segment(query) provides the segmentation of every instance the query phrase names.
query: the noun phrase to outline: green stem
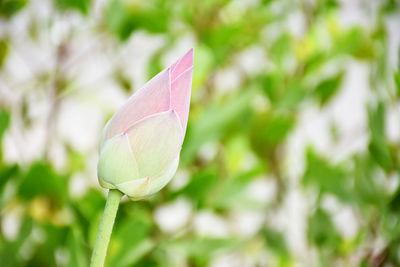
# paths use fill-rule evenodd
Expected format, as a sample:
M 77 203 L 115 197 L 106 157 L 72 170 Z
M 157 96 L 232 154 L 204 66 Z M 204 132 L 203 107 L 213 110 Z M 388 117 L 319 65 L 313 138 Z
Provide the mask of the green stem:
M 111 189 L 109 191 L 107 200 L 105 208 L 98 232 L 97 238 L 95 244 L 91 260 L 90 267 L 100 267 L 104 266 L 107 250 L 111 235 L 113 227 L 119 204 L 120 200 L 123 195 L 120 191 Z

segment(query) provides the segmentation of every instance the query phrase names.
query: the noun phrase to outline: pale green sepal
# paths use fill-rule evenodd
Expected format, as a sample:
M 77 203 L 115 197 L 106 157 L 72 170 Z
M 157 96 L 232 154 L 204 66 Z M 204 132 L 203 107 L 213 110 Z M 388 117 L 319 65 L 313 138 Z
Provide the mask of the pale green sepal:
M 182 129 L 179 118 L 174 110 L 168 111 L 152 115 L 138 122 L 126 131 L 134 155 L 137 162 L 140 178 L 147 177 L 153 178 L 165 172 L 170 166 L 180 152 L 183 136 Z
M 174 176 L 178 167 L 179 163 L 179 154 L 176 158 L 165 171 L 159 175 L 152 178 L 150 183 L 149 190 L 148 194 L 150 195 L 156 193 L 166 186 L 169 182 Z
M 131 199 L 136 201 L 137 200 L 145 199 L 162 189 L 173 177 L 177 169 L 179 162 L 179 156 L 178 156 L 162 174 L 158 175 L 154 177 L 150 177 L 142 178 L 126 182 L 116 185 L 116 188 L 125 194 Z
M 107 131 L 109 125 L 111 120 L 109 120 L 106 124 L 102 131 L 101 137 L 100 138 L 99 153 L 100 153 L 106 140 L 105 139 Z
M 142 178 L 133 180 L 116 185 L 116 188 L 125 194 L 130 198 L 133 200 L 138 200 L 146 198 L 149 194 L 149 186 L 152 180 L 148 177 L 145 178 Z
M 136 161 L 134 156 L 129 145 L 129 141 L 125 133 L 121 135 L 118 135 L 106 141 L 101 151 L 99 156 L 98 169 L 98 175 L 101 185 L 106 188 L 112 189 L 116 187 L 116 185 L 121 183 L 139 178 L 138 173 L 138 169 Z
M 107 182 L 103 181 L 100 177 L 99 175 L 98 179 L 99 183 L 103 188 L 110 189 L 115 189 L 117 188 L 113 185 Z

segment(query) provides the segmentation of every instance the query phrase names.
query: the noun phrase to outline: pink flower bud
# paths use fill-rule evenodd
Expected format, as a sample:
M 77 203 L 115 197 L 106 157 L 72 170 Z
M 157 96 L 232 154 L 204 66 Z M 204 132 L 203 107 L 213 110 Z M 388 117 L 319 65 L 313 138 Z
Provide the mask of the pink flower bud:
M 142 199 L 160 190 L 171 180 L 176 171 L 179 161 L 179 156 L 186 130 L 189 110 L 193 65 L 193 48 L 180 59 L 157 75 L 136 92 L 114 115 L 106 125 L 102 136 L 98 166 L 98 175 L 100 184 L 105 188 L 119 190 L 133 199 Z

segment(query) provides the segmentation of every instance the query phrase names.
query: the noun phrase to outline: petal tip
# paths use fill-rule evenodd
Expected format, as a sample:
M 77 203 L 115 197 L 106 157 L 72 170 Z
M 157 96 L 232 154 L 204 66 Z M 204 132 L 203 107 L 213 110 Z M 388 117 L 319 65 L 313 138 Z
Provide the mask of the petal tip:
M 194 50 L 194 48 L 191 48 L 185 55 L 184 57 L 187 57 L 185 56 L 193 58 Z
M 192 47 L 182 58 L 182 60 L 188 60 L 190 62 L 189 66 L 193 66 L 193 64 L 194 50 Z
M 170 66 L 171 70 L 172 78 L 172 82 L 184 72 L 190 68 L 193 67 L 193 48 L 192 48 L 187 52 L 180 58 L 174 63 Z

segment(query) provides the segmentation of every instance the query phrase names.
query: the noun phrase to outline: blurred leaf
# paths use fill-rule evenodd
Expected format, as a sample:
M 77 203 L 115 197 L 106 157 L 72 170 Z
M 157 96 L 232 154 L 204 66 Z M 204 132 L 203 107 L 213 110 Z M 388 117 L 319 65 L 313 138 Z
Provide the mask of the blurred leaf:
M 400 211 L 400 186 L 394 193 L 390 201 L 389 206 L 390 210 L 396 213 L 397 217 Z
M 288 33 L 284 33 L 275 41 L 274 41 L 270 49 L 269 53 L 274 61 L 276 63 L 280 66 L 284 63 L 283 61 L 287 55 L 291 52 L 291 38 L 289 34 Z
M 268 97 L 274 109 L 278 112 L 282 112 L 293 111 L 297 109 L 299 105 L 304 99 L 307 95 L 306 88 L 302 85 L 302 81 L 298 79 L 293 79 L 287 82 L 281 71 L 277 71 L 270 72 L 260 78 L 263 90 Z
M 255 96 L 255 90 L 247 90 L 244 92 L 226 99 L 222 102 L 212 104 L 203 112 L 199 118 L 193 119 L 188 128 L 187 135 L 181 154 L 181 160 L 183 164 L 189 163 L 195 156 L 200 146 L 207 142 L 223 137 L 230 129 L 230 127 L 235 125 L 242 129 L 245 121 L 240 121 L 240 116 L 244 115 L 249 111 L 250 105 L 250 100 Z
M 368 113 L 369 125 L 373 139 L 385 139 L 385 111 L 383 103 L 378 103 L 377 107 L 375 109 L 371 108 L 368 109 Z
M 20 180 L 20 169 L 18 165 L 17 164 L 7 165 L 2 165 L 1 162 L 1 156 L 0 159 L 0 210 L 1 210 L 13 201 L 16 193 L 14 189 L 13 191 L 14 186 L 18 184 Z M 8 187 L 9 184 L 12 187 Z
M 273 71 L 268 73 L 260 78 L 261 80 L 263 90 L 268 97 L 272 103 L 274 103 L 279 100 L 281 96 L 284 84 L 284 78 L 281 72 L 279 71 Z
M 143 29 L 155 33 L 167 31 L 169 17 L 167 8 L 165 7 L 166 3 L 159 0 L 155 0 L 143 2 L 138 2 L 119 0 L 112 0 L 106 10 L 105 18 L 107 27 L 110 31 L 118 36 L 120 40 L 126 40 L 135 29 Z
M 377 165 L 375 165 L 372 158 L 368 156 L 356 156 L 354 160 L 354 182 L 355 192 L 359 200 L 359 208 L 370 208 L 371 204 L 375 205 L 379 208 L 383 207 L 387 199 L 385 195 L 386 189 L 382 185 L 378 183 L 375 177 L 377 169 Z
M 392 166 L 391 154 L 390 156 L 390 151 L 386 143 L 381 139 L 372 139 L 370 143 L 368 148 L 372 156 L 379 165 L 387 171 L 391 170 L 393 165 Z
M 368 59 L 374 56 L 374 52 L 374 48 L 373 48 L 370 40 L 364 31 L 361 27 L 354 27 L 334 35 L 334 45 L 333 43 L 334 48 L 334 52 L 338 55 L 345 54 L 349 54 L 360 59 Z
M 76 173 L 80 171 L 84 170 L 85 164 L 85 156 L 71 147 L 69 146 L 67 146 L 68 156 L 68 171 L 71 173 Z
M 98 190 L 91 188 L 81 197 L 77 199 L 70 203 L 75 216 L 75 223 L 80 226 L 80 230 L 84 236 L 86 242 L 92 247 L 95 241 L 102 214 L 106 203 L 106 199 L 104 195 Z
M 351 181 L 348 176 L 346 172 L 341 166 L 337 166 L 333 165 L 327 161 L 316 154 L 312 149 L 308 149 L 306 155 L 306 169 L 302 179 L 303 184 L 306 186 L 314 186 L 321 194 L 328 193 L 334 194 L 337 197 L 343 201 L 348 201 L 352 198 L 351 187 Z
M 87 235 L 88 243 L 91 249 L 94 249 L 95 243 L 97 237 L 98 231 L 101 221 L 102 215 L 104 208 L 103 206 L 103 210 L 98 210 L 96 216 L 90 219 L 87 232 Z
M 394 75 L 395 86 L 397 95 L 397 97 L 400 97 L 400 71 L 399 71 L 397 72 L 396 72 L 392 75 Z M 0 65 L 1 67 L 1 63 Z
M 64 227 L 56 226 L 53 224 L 48 223 L 44 223 L 39 225 L 38 230 L 42 236 L 42 241 L 36 247 L 32 258 L 29 262 L 34 266 L 57 266 L 56 252 L 60 249 L 67 250 L 66 244 L 70 230 L 70 227 Z
M 385 111 L 383 103 L 379 103 L 375 109 L 371 108 L 368 109 L 368 113 L 369 125 L 371 132 L 371 139 L 368 148 L 373 159 L 383 168 L 387 171 L 391 170 L 393 168 L 393 164 L 390 151 L 386 140 L 385 129 Z
M 8 56 L 8 51 L 9 47 L 8 46 L 8 42 L 6 40 L 2 39 L 0 39 L 0 69 L 2 68 L 6 60 L 7 54 Z
M 240 241 L 236 239 L 230 238 L 192 238 L 194 239 L 178 241 L 177 244 L 181 246 L 187 253 L 190 258 L 193 259 L 196 264 L 195 266 L 207 266 L 207 265 L 213 257 L 215 255 L 218 253 L 225 252 L 232 250 L 236 248 L 240 245 Z
M 213 190 L 208 194 L 208 198 L 211 205 L 218 209 L 224 208 L 241 207 L 246 207 L 246 203 L 245 198 L 247 191 L 247 185 L 255 178 L 262 173 L 263 169 L 261 168 L 256 168 L 250 171 L 240 174 L 235 177 L 231 177 L 221 180 L 221 183 L 215 186 L 215 190 Z
M 201 202 L 206 197 L 208 193 L 215 185 L 218 181 L 218 174 L 216 168 L 209 168 L 204 170 L 196 172 L 193 176 L 190 181 L 186 186 L 176 193 L 178 195 L 185 195 L 191 199 L 196 202 Z
M 314 71 L 318 70 L 321 66 L 322 65 L 328 60 L 328 56 L 326 52 L 318 51 L 313 51 L 313 53 L 305 60 L 303 68 L 304 75 L 308 75 Z
M 319 14 L 323 14 L 323 12 L 328 11 L 332 9 L 334 9 L 340 6 L 337 0 L 322 0 L 317 2 L 317 6 L 315 12 L 315 13 Z
M 285 139 L 287 135 L 292 129 L 294 127 L 294 123 L 295 123 L 292 117 L 288 116 L 278 115 L 274 115 L 270 116 L 267 116 L 266 120 L 265 120 L 261 129 L 260 134 L 265 142 L 272 144 L 275 144 Z
M 154 258 L 146 257 L 148 258 L 141 259 L 138 263 L 133 266 L 137 267 L 163 267 L 167 265 L 160 265 Z
M 14 164 L 15 165 L 5 166 L 0 166 L 0 192 L 3 190 L 7 182 L 12 178 L 18 173 L 19 169 L 18 165 Z
M 386 257 L 385 262 L 389 262 L 395 266 L 399 266 L 400 264 L 400 260 L 398 256 L 398 252 L 400 248 L 400 240 L 399 238 L 395 238 L 394 240 L 389 243 L 386 249 L 382 252 L 384 257 Z
M 69 263 L 65 266 L 72 267 L 83 267 L 88 266 L 89 260 L 88 258 L 89 252 L 86 245 L 85 240 L 83 235 L 78 227 L 74 226 L 75 227 L 71 228 L 70 232 L 67 238 L 67 245 L 69 253 L 68 262 Z
M 8 128 L 10 123 L 11 117 L 10 113 L 6 110 L 0 108 L 0 162 L 2 161 L 3 151 L 2 146 L 3 148 L 3 141 L 2 143 L 3 136 L 6 131 Z
M 296 79 L 292 79 L 287 85 L 282 93 L 282 95 L 275 104 L 276 106 L 276 111 L 279 112 L 287 112 L 294 111 L 298 110 L 298 109 L 300 105 L 307 95 L 308 94 L 306 89 L 301 80 Z
M 314 244 L 318 247 L 323 247 L 328 248 L 332 250 L 336 250 L 341 240 L 340 236 L 337 231 L 330 217 L 326 212 L 319 208 L 309 218 L 307 234 L 309 241 Z
M 241 19 L 221 21 L 217 15 L 221 10 L 221 6 L 230 2 L 231 1 L 209 1 L 208 4 L 212 5 L 204 10 L 196 10 L 201 5 L 195 5 L 194 14 L 191 15 L 194 19 L 194 29 L 200 42 L 208 46 L 214 54 L 214 58 L 216 63 L 221 66 L 236 52 L 254 43 L 259 38 L 261 30 L 271 21 L 278 16 L 276 12 L 272 12 L 263 6 L 257 6 L 243 11 L 240 16 Z
M 1 235 L 0 236 L 0 265 L 3 267 L 14 267 L 23 265 L 24 260 L 20 257 L 16 257 L 20 253 L 20 249 L 25 242 L 32 231 L 33 225 L 33 221 L 29 218 L 23 217 L 21 222 L 22 224 L 19 230 L 17 237 L 14 241 L 2 240 Z
M 132 266 L 133 263 L 136 266 L 137 263 L 153 250 L 156 245 L 156 243 L 150 239 L 146 239 L 134 246 L 128 245 L 126 248 L 126 252 L 122 258 L 118 261 L 118 266 Z
M 276 231 L 271 229 L 265 229 L 263 232 L 267 246 L 273 251 L 279 255 L 281 255 L 284 257 L 288 257 L 290 253 L 286 243 L 284 234 L 281 232 Z
M 211 28 L 206 29 L 202 34 L 201 38 L 203 42 L 211 48 L 214 53 L 214 57 L 219 65 L 226 61 L 229 56 L 233 50 L 240 46 L 244 42 L 251 37 L 251 35 L 245 36 L 243 34 L 243 28 L 244 24 L 227 24 L 225 25 L 219 25 L 219 27 Z
M 113 239 L 111 242 L 108 263 L 109 266 L 131 266 L 145 254 L 148 250 L 152 248 L 154 244 L 149 240 L 147 238 L 152 228 L 152 222 L 150 217 L 145 213 L 137 209 L 137 210 L 121 222 L 117 221 L 113 235 Z
M 251 136 L 252 146 L 255 152 L 263 158 L 266 157 L 268 158 L 275 147 L 286 138 L 295 125 L 295 121 L 292 115 L 287 115 L 261 114 L 256 120 L 253 126 L 253 130 L 250 132 Z
M 249 158 L 251 153 L 252 153 L 248 138 L 243 134 L 239 134 L 234 136 L 227 141 L 225 147 L 226 148 L 225 152 L 226 156 L 225 158 L 226 164 L 225 162 L 227 172 L 232 173 L 237 173 L 249 167 L 246 160 Z
M 82 13 L 82 14 L 87 15 L 89 11 L 91 3 L 91 0 L 54 0 L 55 2 L 56 7 L 63 11 L 68 10 L 76 10 Z
M 397 0 L 387 0 L 383 2 L 385 2 L 381 7 L 381 11 L 387 13 L 393 13 L 397 11 L 395 10 L 398 10 L 400 4 L 399 4 Z
M 94 218 L 97 218 L 97 215 L 102 212 L 104 208 L 106 203 L 106 199 L 105 198 L 98 190 L 90 189 L 86 194 L 76 201 L 76 206 L 88 222 Z
M 23 178 L 19 187 L 18 194 L 20 197 L 26 200 L 31 200 L 38 196 L 48 196 L 54 202 L 51 204 L 59 205 L 63 204 L 67 198 L 67 186 L 66 179 L 55 172 L 51 166 L 47 163 L 43 162 L 35 162 L 31 167 L 28 172 Z
M 10 18 L 16 14 L 24 8 L 28 2 L 28 0 L 1 0 L 0 3 L 0 17 Z
M 2 139 L 2 138 L 10 123 L 10 118 L 11 120 L 10 114 L 7 110 L 3 109 L 0 109 L 0 143 Z
M 321 105 L 321 106 L 325 104 L 333 97 L 340 87 L 341 84 L 343 79 L 344 74 L 343 72 L 339 72 L 338 74 L 322 81 L 317 85 L 314 91 L 315 98 L 316 97 L 319 101 Z

